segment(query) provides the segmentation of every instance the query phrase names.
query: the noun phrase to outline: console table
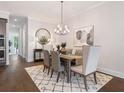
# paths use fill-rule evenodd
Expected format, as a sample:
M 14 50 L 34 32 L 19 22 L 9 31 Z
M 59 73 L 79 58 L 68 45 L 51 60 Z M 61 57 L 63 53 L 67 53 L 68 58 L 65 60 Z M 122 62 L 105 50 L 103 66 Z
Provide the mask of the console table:
M 43 53 L 43 49 L 34 49 L 34 62 L 41 61 L 43 61 L 42 55 Z

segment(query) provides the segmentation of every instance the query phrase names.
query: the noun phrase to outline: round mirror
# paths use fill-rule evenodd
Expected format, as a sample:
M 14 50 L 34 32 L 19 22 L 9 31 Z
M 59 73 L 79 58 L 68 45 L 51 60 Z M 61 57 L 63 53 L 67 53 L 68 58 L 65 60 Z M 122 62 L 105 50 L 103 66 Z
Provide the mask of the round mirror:
M 41 28 L 37 30 L 35 35 L 37 38 L 38 42 L 42 45 L 48 44 L 49 43 L 51 39 L 51 35 L 49 31 L 48 30 L 44 28 Z

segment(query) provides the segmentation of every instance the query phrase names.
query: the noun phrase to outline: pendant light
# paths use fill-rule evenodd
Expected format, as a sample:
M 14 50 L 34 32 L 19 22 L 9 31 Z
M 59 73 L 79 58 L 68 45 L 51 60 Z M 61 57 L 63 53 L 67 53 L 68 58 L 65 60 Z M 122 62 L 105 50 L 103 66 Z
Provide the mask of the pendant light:
M 58 24 L 56 29 L 54 30 L 56 34 L 60 35 L 64 35 L 70 32 L 70 31 L 67 26 L 68 25 L 64 25 L 63 22 L 63 1 L 61 1 L 61 11 L 60 24 Z

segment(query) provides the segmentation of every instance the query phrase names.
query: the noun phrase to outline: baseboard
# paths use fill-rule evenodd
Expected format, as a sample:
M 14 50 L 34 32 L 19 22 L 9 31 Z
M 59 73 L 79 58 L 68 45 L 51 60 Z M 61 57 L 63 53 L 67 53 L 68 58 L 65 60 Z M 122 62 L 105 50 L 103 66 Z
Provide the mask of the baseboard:
M 99 68 L 101 67 L 97 68 L 97 71 L 103 72 L 104 73 L 109 74 L 116 77 L 123 78 L 124 80 L 124 73 L 111 70 L 112 69 L 103 68 Z

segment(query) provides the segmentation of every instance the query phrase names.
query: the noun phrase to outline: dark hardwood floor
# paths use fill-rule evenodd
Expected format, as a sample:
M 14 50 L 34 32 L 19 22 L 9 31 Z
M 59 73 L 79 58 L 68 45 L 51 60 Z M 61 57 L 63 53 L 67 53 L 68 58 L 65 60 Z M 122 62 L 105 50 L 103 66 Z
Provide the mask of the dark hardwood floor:
M 0 67 L 0 91 L 4 91 L 9 92 L 7 91 L 14 92 L 28 92 L 26 91 L 32 92 L 36 91 L 36 92 L 40 91 L 38 89 L 32 81 L 30 77 L 28 75 L 24 68 L 29 66 L 42 64 L 41 62 L 33 63 L 34 62 L 30 63 L 25 62 L 25 60 L 19 56 L 15 55 L 11 55 L 13 56 L 10 56 L 10 65 L 5 67 Z
M 19 56 L 15 55 L 11 55 L 13 56 L 10 56 L 10 64 L 9 66 L 1 67 L 0 68 L 0 92 L 5 92 L 3 91 L 8 92 L 39 92 L 38 88 L 35 85 L 31 79 L 26 72 L 24 68 L 27 67 L 31 66 L 36 65 L 42 64 L 42 62 L 33 62 L 29 63 L 25 62 L 25 60 Z M 104 92 L 110 92 L 117 91 L 115 92 L 119 91 L 117 92 L 122 91 L 124 91 L 124 79 L 119 78 L 115 77 L 111 80 L 111 81 L 107 83 L 104 87 L 99 90 L 99 91 Z

